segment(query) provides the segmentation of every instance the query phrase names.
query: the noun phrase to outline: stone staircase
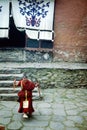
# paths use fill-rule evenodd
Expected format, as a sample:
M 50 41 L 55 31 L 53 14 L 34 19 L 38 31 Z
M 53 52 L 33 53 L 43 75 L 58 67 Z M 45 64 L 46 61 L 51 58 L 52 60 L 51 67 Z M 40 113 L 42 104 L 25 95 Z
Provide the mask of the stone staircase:
M 14 91 L 13 87 L 13 82 L 16 77 L 16 80 L 20 80 L 22 78 L 23 74 L 22 72 L 21 74 L 21 69 L 9 68 L 5 68 L 1 67 L 0 70 L 0 101 L 17 101 L 18 97 L 17 94 L 19 90 L 20 92 L 20 87 L 16 88 L 15 89 Z M 35 88 L 33 91 L 33 100 L 39 99 L 40 98 L 38 92 L 39 91 Z

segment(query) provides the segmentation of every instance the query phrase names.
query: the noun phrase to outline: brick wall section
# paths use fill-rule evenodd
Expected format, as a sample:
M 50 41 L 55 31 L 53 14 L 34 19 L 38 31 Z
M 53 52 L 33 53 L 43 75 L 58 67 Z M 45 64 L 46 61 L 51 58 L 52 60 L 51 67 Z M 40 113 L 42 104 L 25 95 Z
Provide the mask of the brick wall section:
M 54 29 L 55 33 L 54 48 L 54 61 L 60 61 L 77 62 L 87 62 L 87 0 L 55 0 L 55 12 Z

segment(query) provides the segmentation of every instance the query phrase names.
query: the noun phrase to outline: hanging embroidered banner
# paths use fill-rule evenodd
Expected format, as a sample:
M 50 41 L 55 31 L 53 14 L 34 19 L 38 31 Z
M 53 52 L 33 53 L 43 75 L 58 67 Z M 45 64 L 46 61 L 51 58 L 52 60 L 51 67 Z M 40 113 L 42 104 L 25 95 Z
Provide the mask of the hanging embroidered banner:
M 20 4 L 18 0 L 12 0 L 12 13 L 14 20 L 14 22 L 17 28 L 21 30 L 25 29 L 26 25 L 25 20 L 25 16 L 21 14 L 20 9 Z M 25 2 L 24 1 L 24 3 L 25 3 Z
M 26 28 L 26 32 L 28 36 L 29 37 L 33 39 L 48 39 L 52 40 L 53 24 L 54 7 L 54 0 L 12 0 L 12 3 L 13 15 L 15 23 L 18 28 L 22 27 Z M 35 31 L 35 36 L 34 34 Z
M 9 0 L 0 0 L 0 38 L 8 37 L 6 38 L 8 38 L 9 30 Z

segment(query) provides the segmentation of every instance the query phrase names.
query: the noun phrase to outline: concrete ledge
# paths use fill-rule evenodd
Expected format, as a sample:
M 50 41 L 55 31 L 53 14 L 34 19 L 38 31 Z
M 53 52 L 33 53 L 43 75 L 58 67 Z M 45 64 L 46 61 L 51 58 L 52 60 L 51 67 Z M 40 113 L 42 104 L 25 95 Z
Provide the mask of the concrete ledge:
M 69 69 L 73 70 L 80 69 L 87 69 L 87 63 L 72 63 L 64 62 L 50 63 L 38 63 L 34 62 L 36 63 L 24 62 L 17 63 L 13 62 L 1 62 L 0 64 L 0 68 L 6 69 L 9 68 L 7 69 L 17 68 L 15 69 L 20 68 L 52 68 L 65 69 Z

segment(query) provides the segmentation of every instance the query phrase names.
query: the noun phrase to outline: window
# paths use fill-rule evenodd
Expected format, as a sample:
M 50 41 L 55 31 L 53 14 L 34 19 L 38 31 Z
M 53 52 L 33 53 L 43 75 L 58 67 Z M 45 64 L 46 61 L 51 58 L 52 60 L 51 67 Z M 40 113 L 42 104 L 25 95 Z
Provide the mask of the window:
M 28 48 L 37 50 L 40 49 L 42 50 L 47 49 L 52 49 L 53 47 L 53 41 L 49 40 L 39 40 L 31 39 L 27 38 L 26 42 L 26 46 L 27 50 Z

